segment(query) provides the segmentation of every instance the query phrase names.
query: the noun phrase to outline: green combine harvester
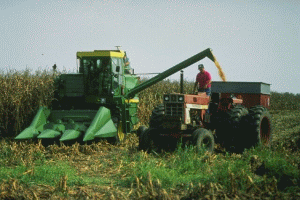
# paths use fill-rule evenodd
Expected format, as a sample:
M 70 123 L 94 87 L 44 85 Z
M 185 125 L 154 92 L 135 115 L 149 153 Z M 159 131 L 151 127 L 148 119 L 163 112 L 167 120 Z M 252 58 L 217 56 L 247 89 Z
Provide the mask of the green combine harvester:
M 73 141 L 84 142 L 93 141 L 100 138 L 106 138 L 118 143 L 123 141 L 128 133 L 132 132 L 134 125 L 138 123 L 137 111 L 139 100 L 137 94 L 141 91 L 206 57 L 214 61 L 214 58 L 210 48 L 199 53 L 152 78 L 140 84 L 139 83 L 139 76 L 136 75 L 131 67 L 125 65 L 124 60 L 125 52 L 121 50 L 98 50 L 86 52 L 77 52 L 77 58 L 79 61 L 79 69 L 77 74 L 62 74 L 56 78 L 55 83 L 56 90 L 54 95 L 55 99 L 50 107 L 40 107 L 30 126 L 20 133 L 15 139 L 21 140 L 38 138 L 43 141 L 54 140 L 68 142 L 66 141 L 75 142 Z

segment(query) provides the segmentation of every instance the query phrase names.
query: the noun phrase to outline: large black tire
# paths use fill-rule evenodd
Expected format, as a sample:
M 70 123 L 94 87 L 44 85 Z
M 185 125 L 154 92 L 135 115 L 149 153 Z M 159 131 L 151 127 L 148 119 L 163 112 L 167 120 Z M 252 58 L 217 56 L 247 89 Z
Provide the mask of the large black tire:
M 150 130 L 147 129 L 146 130 L 140 133 L 139 136 L 139 147 L 138 145 L 139 150 L 142 150 L 147 151 L 149 146 L 149 142 L 148 133 L 146 133 Z
M 268 109 L 260 105 L 256 106 L 254 106 L 249 109 L 249 114 L 245 119 L 244 123 L 244 127 L 246 134 L 245 147 L 248 148 L 258 145 L 270 146 L 271 144 L 272 138 L 271 117 L 270 113 L 269 113 Z
M 194 146 L 195 144 L 196 150 L 197 152 L 201 152 L 202 149 L 210 153 L 213 153 L 214 149 L 214 138 L 212 134 L 209 130 L 203 128 L 199 128 L 194 131 L 192 136 L 193 142 Z
M 243 137 L 241 130 L 242 131 L 244 118 L 248 115 L 248 109 L 241 105 L 236 106 L 226 113 L 221 113 L 215 123 L 218 123 L 216 127 L 216 142 L 221 144 L 226 150 L 233 151 L 239 151 L 239 145 L 241 137 Z
M 0 139 L 3 138 L 8 137 L 8 135 L 5 130 L 3 126 L 2 128 L 0 125 Z
M 157 144 L 158 138 L 157 130 L 155 129 L 148 128 L 140 134 L 139 139 L 139 150 L 144 150 L 146 152 L 151 153 L 152 151 L 157 152 L 159 151 Z
M 150 118 L 150 122 L 149 124 L 151 128 L 161 128 L 163 120 L 163 119 L 165 112 L 164 104 L 161 104 L 156 107 L 155 108 L 152 112 L 152 114 Z
M 143 125 L 139 127 L 136 132 L 137 134 L 137 136 L 139 136 L 148 129 L 147 128 L 147 127 Z

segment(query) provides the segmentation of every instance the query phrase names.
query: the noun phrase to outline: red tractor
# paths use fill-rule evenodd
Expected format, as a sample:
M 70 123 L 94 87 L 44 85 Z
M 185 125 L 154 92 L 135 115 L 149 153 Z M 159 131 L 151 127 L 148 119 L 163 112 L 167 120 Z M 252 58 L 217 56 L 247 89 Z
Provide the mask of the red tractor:
M 270 145 L 271 139 L 271 118 L 268 109 L 270 105 L 270 84 L 259 82 L 212 82 L 212 93 L 211 98 L 204 93 L 199 93 L 198 95 L 177 93 L 165 94 L 163 98 L 163 103 L 155 108 L 150 119 L 149 129 L 142 125 L 138 130 L 139 138 L 139 149 L 147 151 L 155 151 L 169 147 L 173 148 L 181 138 L 182 143 L 187 142 L 196 146 L 198 150 L 203 147 L 209 152 L 213 151 L 215 141 L 227 150 L 235 152 L 240 152 L 247 148 L 260 144 L 266 145 Z

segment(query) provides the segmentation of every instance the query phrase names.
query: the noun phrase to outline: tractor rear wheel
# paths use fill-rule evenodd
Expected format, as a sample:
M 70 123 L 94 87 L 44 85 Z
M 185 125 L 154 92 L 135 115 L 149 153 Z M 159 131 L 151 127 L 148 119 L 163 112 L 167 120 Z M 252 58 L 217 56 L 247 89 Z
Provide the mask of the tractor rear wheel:
M 199 152 L 203 149 L 208 152 L 211 153 L 213 153 L 214 149 L 214 138 L 212 134 L 209 130 L 203 128 L 199 128 L 194 131 L 192 136 L 193 138 L 193 142 L 196 148 L 196 151 Z
M 244 127 L 246 128 L 247 137 L 246 135 L 247 140 L 245 142 L 248 148 L 251 147 L 258 145 L 270 146 L 272 138 L 271 127 L 271 116 L 268 110 L 264 107 L 260 105 L 256 106 L 254 106 L 249 109 L 249 114 L 245 120 L 246 125 L 245 123 Z
M 150 118 L 150 123 L 149 123 L 151 128 L 160 128 L 162 124 L 163 120 L 163 119 L 165 112 L 164 104 L 161 104 L 156 107 L 155 108 L 152 112 L 152 114 Z
M 216 139 L 217 143 L 220 143 L 227 150 L 239 151 L 239 147 L 240 140 L 242 136 L 241 130 L 243 127 L 243 123 L 244 118 L 248 115 L 248 109 L 241 105 L 237 105 L 226 113 L 223 113 L 220 117 L 218 122 L 219 124 L 216 129 Z
M 139 139 L 139 150 L 143 150 L 149 153 L 153 151 L 157 152 L 158 150 L 157 142 L 158 138 L 157 130 L 155 129 L 148 128 L 140 134 Z

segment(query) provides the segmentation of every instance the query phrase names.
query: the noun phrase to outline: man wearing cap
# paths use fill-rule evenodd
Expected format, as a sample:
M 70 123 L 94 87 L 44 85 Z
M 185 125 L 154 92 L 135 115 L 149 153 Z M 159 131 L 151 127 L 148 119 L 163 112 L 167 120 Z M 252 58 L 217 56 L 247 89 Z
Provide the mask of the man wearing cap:
M 198 68 L 200 72 L 197 74 L 195 83 L 194 87 L 194 91 L 195 91 L 197 86 L 198 86 L 198 92 L 206 92 L 206 93 L 209 97 L 211 94 L 211 77 L 210 73 L 206 71 L 203 64 L 199 64 L 198 67 Z

